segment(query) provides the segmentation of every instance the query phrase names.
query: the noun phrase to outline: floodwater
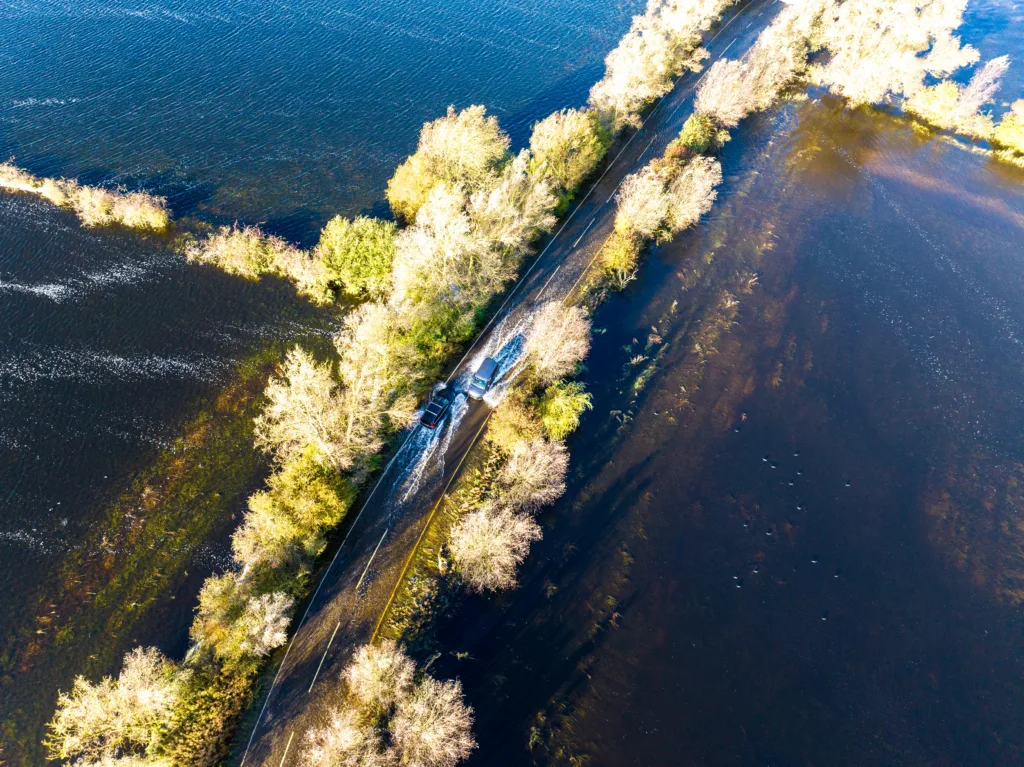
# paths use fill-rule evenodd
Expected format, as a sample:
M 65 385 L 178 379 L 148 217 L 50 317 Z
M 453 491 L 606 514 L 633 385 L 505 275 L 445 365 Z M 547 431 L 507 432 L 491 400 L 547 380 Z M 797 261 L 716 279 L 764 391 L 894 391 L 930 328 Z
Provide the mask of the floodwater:
M 249 492 L 261 483 L 265 465 L 252 450 L 248 424 L 265 376 L 290 343 L 325 344 L 338 315 L 312 309 L 280 280 L 253 284 L 183 262 L 165 238 L 82 228 L 73 216 L 32 198 L 0 194 L 0 620 L 0 763 L 40 764 L 39 741 L 57 695 L 79 672 L 93 677 L 117 671 L 123 652 L 140 641 L 182 655 L 198 586 L 206 574 L 228 562 L 227 537 Z M 68 4 L 37 0 L 0 1 L 0 154 L 39 175 L 77 177 L 88 183 L 142 187 L 166 196 L 175 215 L 217 224 L 243 220 L 308 246 L 331 215 L 387 214 L 383 188 L 394 167 L 414 148 L 420 125 L 453 105 L 485 104 L 521 147 L 532 123 L 556 109 L 580 105 L 641 0 L 506 2 L 296 2 L 111 0 Z
M 1024 756 L 1024 351 L 1024 173 L 880 113 L 846 110 L 815 93 L 743 125 L 722 156 L 727 183 L 709 220 L 649 257 L 636 284 L 598 310 L 587 379 L 596 405 L 572 443 L 570 491 L 543 519 L 545 534 L 523 570 L 521 588 L 504 596 L 469 599 L 439 632 L 437 673 L 461 676 L 477 714 L 480 749 L 470 764 L 639 765 L 1020 765 Z M 1001 2 L 974 5 L 966 35 L 987 56 L 1024 51 L 1021 11 Z M 1006 99 L 1021 95 L 1024 78 L 1018 67 L 1005 86 Z

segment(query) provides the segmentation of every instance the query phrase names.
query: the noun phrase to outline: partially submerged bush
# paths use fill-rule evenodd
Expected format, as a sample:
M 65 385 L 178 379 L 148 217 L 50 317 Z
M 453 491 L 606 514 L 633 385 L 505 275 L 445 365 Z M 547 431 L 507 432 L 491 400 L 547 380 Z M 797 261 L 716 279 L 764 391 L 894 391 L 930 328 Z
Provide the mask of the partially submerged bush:
M 391 273 L 396 251 L 396 225 L 392 222 L 360 216 L 351 221 L 341 216 L 335 216 L 323 229 L 317 249 L 317 255 L 322 260 L 330 281 L 339 283 L 346 294 L 354 296 L 367 295 L 373 298 L 385 298 L 391 289 Z
M 578 428 L 582 412 L 592 409 L 592 398 L 582 383 L 560 381 L 549 386 L 539 400 L 537 408 L 544 430 L 550 439 L 559 441 L 564 439 Z
M 1010 110 L 1005 113 L 993 133 L 993 139 L 995 143 L 1003 148 L 1000 152 L 1001 157 L 1017 164 L 1024 165 L 1024 99 L 1014 101 Z
M 712 119 L 706 115 L 695 112 L 687 119 L 680 133 L 680 139 L 685 146 L 696 154 L 703 154 L 715 148 L 717 143 L 718 129 Z
M 450 106 L 447 115 L 424 125 L 416 152 L 399 167 L 388 184 L 387 197 L 394 212 L 408 221 L 413 221 L 432 190 L 439 184 L 451 186 L 460 184 L 472 189 L 478 187 L 494 174 L 507 156 L 510 140 L 499 126 L 496 117 L 486 115 L 486 107 L 475 105 L 458 112 Z
M 117 679 L 105 677 L 94 685 L 81 676 L 76 677 L 70 693 L 60 693 L 55 716 L 49 724 L 45 744 L 52 759 L 80 759 L 76 764 L 99 763 L 124 757 L 138 758 L 134 763 L 149 763 L 143 758 L 160 744 L 165 725 L 176 702 L 184 679 L 173 664 L 154 648 L 137 648 L 125 656 L 123 669 Z
M 620 290 L 624 289 L 635 277 L 643 241 L 632 232 L 614 231 L 610 237 L 603 243 L 599 257 L 601 267 L 613 288 Z
M 295 248 L 282 239 L 265 233 L 256 226 L 234 227 L 221 227 L 213 234 L 201 241 L 194 244 L 186 250 L 186 257 L 193 262 L 213 265 L 226 271 L 249 279 L 256 279 L 265 274 L 276 272 L 278 263 L 283 259 L 286 252 Z
M 565 482 L 568 466 L 568 451 L 562 442 L 539 439 L 528 443 L 522 442 L 518 444 L 500 472 L 495 490 L 495 502 L 508 509 L 533 513 L 558 499 L 565 491 Z
M 36 194 L 61 207 L 72 207 L 86 226 L 106 226 L 116 224 L 131 228 L 161 232 L 166 230 L 171 222 L 165 199 L 143 192 L 129 192 L 123 189 L 109 190 L 82 185 L 75 181 L 38 178 L 10 163 L 0 163 L 0 188 Z
M 590 346 L 590 321 L 583 310 L 576 306 L 566 306 L 556 300 L 545 304 L 536 314 L 526 337 L 525 350 L 532 364 L 534 372 L 541 383 L 550 383 L 567 375 L 586 357 Z
M 509 589 L 516 585 L 516 571 L 528 553 L 531 543 L 541 537 L 540 527 L 531 518 L 489 505 L 471 512 L 460 519 L 450 531 L 449 546 L 456 567 L 472 591 L 478 592 Z
M 553 113 L 535 125 L 530 138 L 530 149 L 533 155 L 533 166 L 551 180 L 553 188 L 560 193 L 571 192 L 579 187 L 602 160 L 611 142 L 611 134 L 601 123 L 596 112 L 567 109 Z
M 390 754 L 386 753 L 380 735 L 371 723 L 361 720 L 357 712 L 350 709 L 337 709 L 329 714 L 325 725 L 311 728 L 305 735 L 307 745 L 302 755 L 302 764 L 312 767 L 384 767 L 394 764 Z
M 961 87 L 957 83 L 947 80 L 919 91 L 905 103 L 905 108 L 921 117 L 936 127 L 976 138 L 987 138 L 993 134 L 994 124 L 990 115 L 981 112 L 982 107 L 991 101 L 1009 64 L 1009 57 L 1003 56 L 989 61 L 975 73 L 968 85 Z

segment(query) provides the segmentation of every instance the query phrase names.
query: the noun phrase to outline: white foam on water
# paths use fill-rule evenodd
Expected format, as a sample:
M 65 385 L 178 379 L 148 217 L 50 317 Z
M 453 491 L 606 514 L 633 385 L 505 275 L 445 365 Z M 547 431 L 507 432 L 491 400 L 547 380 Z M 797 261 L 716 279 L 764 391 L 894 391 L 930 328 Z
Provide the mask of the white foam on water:
M 444 470 L 444 459 L 453 436 L 469 408 L 468 397 L 462 393 L 456 393 L 450 410 L 441 428 L 432 430 L 424 428 L 418 430 L 426 436 L 417 435 L 409 442 L 412 447 L 412 460 L 403 467 L 406 475 L 399 486 L 399 490 L 406 489 L 401 498 L 402 504 L 420 489 L 424 475 L 434 456 L 439 455 L 441 460 L 435 465 L 439 476 Z
M 44 297 L 58 303 L 73 297 L 74 290 L 67 284 L 46 283 L 31 285 L 0 280 L 0 292 L 12 292 L 29 294 Z
M 41 553 L 49 553 L 51 550 L 42 539 L 24 530 L 18 530 L 16 531 L 0 531 L 0 543 L 14 544 L 18 544 L 37 551 Z
M 40 381 L 73 380 L 100 383 L 113 379 L 131 381 L 160 378 L 209 380 L 231 367 L 230 360 L 203 355 L 164 356 L 147 354 L 125 355 L 106 353 L 85 349 L 28 347 L 20 353 L 9 354 L 0 361 L 0 382 L 7 380 L 29 383 Z

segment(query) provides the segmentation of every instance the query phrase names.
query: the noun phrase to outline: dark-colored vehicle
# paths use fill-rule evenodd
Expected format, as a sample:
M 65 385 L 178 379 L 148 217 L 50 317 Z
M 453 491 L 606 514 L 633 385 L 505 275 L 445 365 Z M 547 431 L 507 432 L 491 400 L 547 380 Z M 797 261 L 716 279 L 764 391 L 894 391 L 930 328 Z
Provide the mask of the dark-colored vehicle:
M 498 370 L 498 364 L 493 358 L 487 357 L 482 362 L 473 376 L 468 389 L 468 394 L 475 399 L 481 399 L 487 391 L 495 376 Z
M 452 402 L 448 397 L 441 393 L 436 393 L 431 399 L 426 406 L 420 419 L 420 423 L 430 429 L 434 429 L 441 423 L 451 407 Z

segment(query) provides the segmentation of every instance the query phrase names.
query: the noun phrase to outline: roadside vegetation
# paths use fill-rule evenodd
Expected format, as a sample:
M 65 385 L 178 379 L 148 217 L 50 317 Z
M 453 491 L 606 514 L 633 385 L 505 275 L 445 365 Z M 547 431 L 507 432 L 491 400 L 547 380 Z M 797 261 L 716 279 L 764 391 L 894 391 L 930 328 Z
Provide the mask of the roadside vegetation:
M 0 189 L 37 195 L 57 206 L 73 210 L 85 226 L 94 227 L 117 225 L 129 228 L 159 232 L 165 232 L 170 224 L 170 217 L 165 199 L 140 191 L 130 192 L 124 189 L 110 190 L 83 185 L 74 180 L 42 178 L 37 177 L 11 163 L 0 163 Z

